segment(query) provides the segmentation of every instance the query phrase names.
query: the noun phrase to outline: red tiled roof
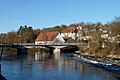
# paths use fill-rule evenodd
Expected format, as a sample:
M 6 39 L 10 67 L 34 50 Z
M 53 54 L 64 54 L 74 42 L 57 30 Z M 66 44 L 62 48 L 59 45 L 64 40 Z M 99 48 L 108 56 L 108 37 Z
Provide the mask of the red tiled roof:
M 75 28 L 76 27 L 69 27 L 65 29 L 61 32 L 73 32 Z
M 51 41 L 57 36 L 58 32 L 40 32 L 40 33 L 37 38 L 36 41 Z

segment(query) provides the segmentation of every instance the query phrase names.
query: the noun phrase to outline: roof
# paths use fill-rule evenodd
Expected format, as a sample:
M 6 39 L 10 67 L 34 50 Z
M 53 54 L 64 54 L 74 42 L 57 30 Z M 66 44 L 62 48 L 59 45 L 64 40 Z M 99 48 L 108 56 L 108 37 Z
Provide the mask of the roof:
M 104 30 L 111 31 L 110 27 L 100 27 L 101 30 Z
M 78 26 L 78 27 L 73 26 L 71 27 L 66 28 L 61 32 L 74 32 L 76 28 L 77 29 L 82 29 L 83 27 L 82 26 Z
M 69 27 L 65 29 L 61 32 L 73 32 L 75 28 L 76 27 Z
M 40 33 L 37 38 L 36 41 L 51 41 L 57 36 L 58 32 L 40 32 Z

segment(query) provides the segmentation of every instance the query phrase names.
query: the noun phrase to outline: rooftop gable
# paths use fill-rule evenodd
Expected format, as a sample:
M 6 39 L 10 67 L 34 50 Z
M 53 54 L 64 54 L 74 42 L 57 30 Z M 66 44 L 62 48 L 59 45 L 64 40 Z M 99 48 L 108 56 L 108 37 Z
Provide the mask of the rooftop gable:
M 58 34 L 58 32 L 40 32 L 40 33 L 37 38 L 36 41 L 52 41 Z

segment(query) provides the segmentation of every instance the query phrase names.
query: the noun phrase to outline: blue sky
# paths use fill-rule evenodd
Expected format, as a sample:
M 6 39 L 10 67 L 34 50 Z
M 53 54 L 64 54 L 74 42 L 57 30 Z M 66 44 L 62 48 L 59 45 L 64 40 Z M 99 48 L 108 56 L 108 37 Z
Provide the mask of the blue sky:
M 25 25 L 32 26 L 34 30 L 35 29 L 40 28 L 40 29 L 48 27 L 52 27 L 57 25 L 61 25 L 63 24 L 68 25 L 73 23 L 86 22 L 91 22 L 95 23 L 98 22 L 102 22 L 103 24 L 109 22 L 113 20 L 115 16 L 120 16 L 120 0 L 0 0 L 0 33 L 9 32 L 13 30 L 17 31 L 16 30 L 22 25 Z

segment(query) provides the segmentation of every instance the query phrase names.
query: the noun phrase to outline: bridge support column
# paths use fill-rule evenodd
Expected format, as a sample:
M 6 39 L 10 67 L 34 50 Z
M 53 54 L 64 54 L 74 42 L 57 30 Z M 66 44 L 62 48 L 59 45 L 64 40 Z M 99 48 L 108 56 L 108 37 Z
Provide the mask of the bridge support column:
M 28 54 L 27 49 L 28 48 L 21 49 L 23 48 L 19 48 L 18 50 L 17 48 L 17 55 L 27 55 Z
M 54 53 L 61 53 L 61 52 L 60 48 L 55 48 Z
M 52 49 L 49 50 L 50 55 L 53 55 L 54 50 Z

